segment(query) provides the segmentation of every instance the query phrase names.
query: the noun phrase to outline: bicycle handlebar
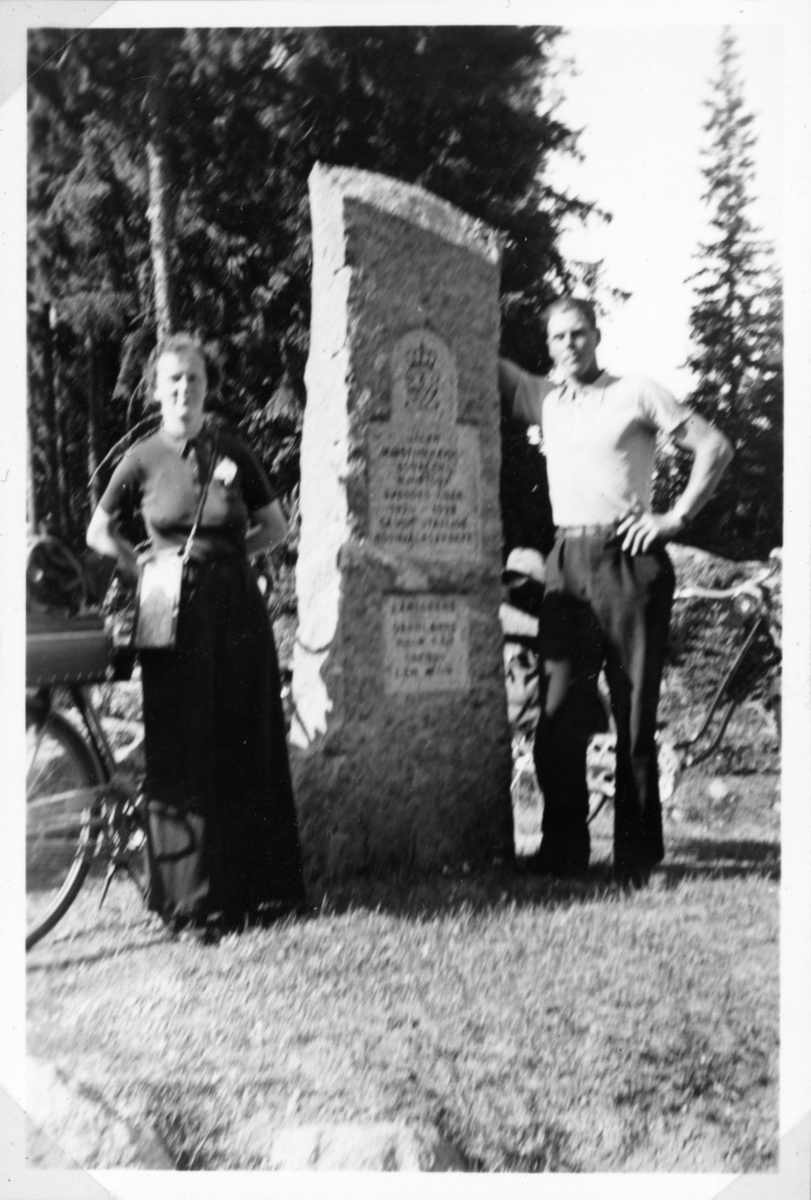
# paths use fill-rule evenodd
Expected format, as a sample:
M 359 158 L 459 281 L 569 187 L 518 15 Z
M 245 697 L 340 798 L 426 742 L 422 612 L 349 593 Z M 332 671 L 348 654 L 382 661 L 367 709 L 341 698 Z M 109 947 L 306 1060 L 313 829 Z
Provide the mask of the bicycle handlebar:
M 773 562 L 761 572 L 759 576 L 742 582 L 726 589 L 708 588 L 697 586 L 692 586 L 679 589 L 674 593 L 674 599 L 690 599 L 731 600 L 743 595 L 749 595 L 759 601 L 763 601 L 763 586 L 774 573 L 777 567 L 777 562 Z

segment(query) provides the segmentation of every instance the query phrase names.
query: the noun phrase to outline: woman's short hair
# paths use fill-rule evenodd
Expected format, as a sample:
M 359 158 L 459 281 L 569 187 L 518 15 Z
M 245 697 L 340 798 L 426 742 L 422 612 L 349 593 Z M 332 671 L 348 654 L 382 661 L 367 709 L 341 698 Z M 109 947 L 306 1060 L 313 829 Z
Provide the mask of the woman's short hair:
M 554 312 L 576 311 L 587 320 L 592 329 L 597 329 L 597 317 L 595 305 L 589 300 L 568 295 L 562 295 L 551 302 L 542 312 L 542 323 L 545 331 L 548 327 L 549 319 Z
M 159 338 L 148 360 L 145 373 L 147 401 L 151 400 L 154 394 L 156 382 L 157 364 L 160 358 L 167 353 L 193 352 L 198 354 L 204 362 L 209 389 L 217 388 L 220 377 L 220 368 L 213 350 L 205 344 L 200 336 L 191 332 L 185 331 L 168 334 Z

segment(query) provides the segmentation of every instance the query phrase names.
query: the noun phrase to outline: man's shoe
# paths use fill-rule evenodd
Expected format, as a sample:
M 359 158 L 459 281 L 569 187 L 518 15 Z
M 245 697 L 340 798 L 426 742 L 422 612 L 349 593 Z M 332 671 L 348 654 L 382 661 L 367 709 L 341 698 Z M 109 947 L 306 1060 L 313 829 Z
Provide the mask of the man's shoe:
M 529 873 L 543 877 L 560 879 L 567 878 L 581 877 L 588 873 L 588 859 L 564 857 L 554 859 L 540 851 L 526 860 L 526 869 Z
M 647 867 L 638 866 L 618 869 L 615 870 L 615 878 L 620 887 L 626 890 L 641 890 L 649 883 L 652 871 L 652 867 Z

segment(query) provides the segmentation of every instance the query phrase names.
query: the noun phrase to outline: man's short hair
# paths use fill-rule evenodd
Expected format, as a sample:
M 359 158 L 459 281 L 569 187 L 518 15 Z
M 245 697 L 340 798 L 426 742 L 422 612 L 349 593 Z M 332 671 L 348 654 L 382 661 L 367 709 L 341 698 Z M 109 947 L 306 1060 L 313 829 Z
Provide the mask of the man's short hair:
M 542 312 L 542 322 L 544 330 L 547 330 L 550 317 L 554 312 L 571 311 L 576 311 L 587 320 L 592 329 L 597 329 L 597 317 L 595 305 L 589 300 L 568 295 L 562 295 L 551 302 Z

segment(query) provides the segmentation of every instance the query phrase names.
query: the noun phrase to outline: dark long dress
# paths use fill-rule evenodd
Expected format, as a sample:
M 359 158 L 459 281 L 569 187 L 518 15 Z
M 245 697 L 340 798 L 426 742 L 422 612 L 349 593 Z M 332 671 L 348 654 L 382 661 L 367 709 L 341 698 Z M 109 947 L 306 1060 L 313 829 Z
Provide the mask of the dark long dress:
M 304 892 L 296 818 L 287 753 L 276 651 L 265 604 L 241 545 L 249 512 L 273 499 L 263 472 L 245 446 L 230 437 L 218 449 L 217 457 L 237 466 L 236 477 L 224 489 L 215 481 L 185 578 L 179 611 L 177 645 L 172 651 L 146 651 L 141 653 L 149 814 L 149 908 L 171 923 L 200 922 L 220 914 L 228 924 L 301 902 Z M 159 434 L 143 443 L 119 466 L 101 502 L 107 511 L 118 512 L 128 492 L 140 491 L 146 523 L 157 545 L 182 543 L 199 496 L 201 464 L 189 462 L 185 450 Z

